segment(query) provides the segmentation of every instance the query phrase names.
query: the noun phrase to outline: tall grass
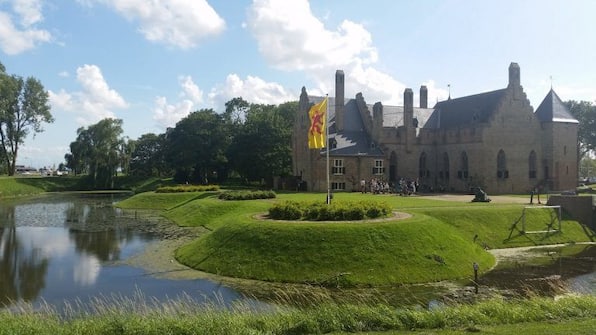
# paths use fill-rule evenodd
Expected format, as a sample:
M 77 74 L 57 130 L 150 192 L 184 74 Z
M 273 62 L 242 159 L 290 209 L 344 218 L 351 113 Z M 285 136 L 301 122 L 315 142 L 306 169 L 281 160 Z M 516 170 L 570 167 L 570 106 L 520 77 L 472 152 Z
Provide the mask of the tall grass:
M 524 300 L 505 300 L 497 298 L 470 305 L 450 305 L 435 309 L 395 308 L 381 303 L 373 305 L 330 303 L 304 308 L 274 307 L 263 310 L 242 304 L 226 307 L 215 304 L 205 306 L 186 299 L 162 303 L 120 300 L 113 302 L 95 301 L 96 306 L 93 313 L 76 313 L 65 315 L 48 306 L 39 311 L 28 308 L 0 312 L 0 334 L 89 334 L 310 334 L 357 332 L 427 330 L 458 330 L 479 331 L 479 327 L 487 326 L 520 324 L 518 330 L 523 330 L 523 325 L 528 322 L 543 322 L 543 333 L 549 333 L 549 323 L 579 320 L 596 326 L 596 296 L 567 296 L 559 299 L 535 298 Z

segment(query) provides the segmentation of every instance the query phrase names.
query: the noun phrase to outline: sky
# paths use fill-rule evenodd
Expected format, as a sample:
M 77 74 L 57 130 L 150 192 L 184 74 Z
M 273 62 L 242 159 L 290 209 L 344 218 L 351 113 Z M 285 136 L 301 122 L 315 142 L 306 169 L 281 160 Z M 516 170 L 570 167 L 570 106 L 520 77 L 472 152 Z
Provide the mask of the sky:
M 429 106 L 450 96 L 455 98 L 505 88 L 508 81 L 508 67 L 512 61 L 521 67 L 521 84 L 535 110 L 552 87 L 562 100 L 583 100 L 596 102 L 596 1 L 588 0 L 409 0 L 370 0 L 366 1 L 314 0 L 0 0 L 0 60 L 9 74 L 38 78 L 48 92 L 54 123 L 44 125 L 44 132 L 27 136 L 16 163 L 40 168 L 56 166 L 63 161 L 78 128 L 90 126 L 107 117 L 123 119 L 124 136 L 134 140 L 147 133 L 161 133 L 192 112 L 206 107 L 222 113 L 226 102 L 238 96 L 252 103 L 277 104 L 298 99 L 302 86 L 311 95 L 334 95 L 335 71 L 341 68 L 345 72 L 346 97 L 353 97 L 361 91 L 368 104 L 402 105 L 404 88 L 412 88 L 418 101 L 417 92 L 422 84 L 429 88 Z

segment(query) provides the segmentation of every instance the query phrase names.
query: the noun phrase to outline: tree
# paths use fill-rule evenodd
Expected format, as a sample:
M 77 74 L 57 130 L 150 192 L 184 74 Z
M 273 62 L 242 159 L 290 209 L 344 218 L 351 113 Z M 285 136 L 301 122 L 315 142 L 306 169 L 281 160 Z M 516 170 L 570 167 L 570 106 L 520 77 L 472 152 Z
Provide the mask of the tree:
M 86 128 L 79 128 L 77 131 L 77 139 L 70 144 L 71 153 L 65 155 L 67 166 L 76 172 L 88 171 L 92 184 L 93 188 L 113 188 L 114 177 L 116 176 L 118 167 L 122 161 L 122 149 L 126 141 L 120 137 L 122 133 L 122 120 L 108 118 Z
M 238 127 L 228 153 L 234 169 L 244 178 L 253 181 L 259 181 L 263 179 L 271 181 L 274 176 L 285 176 L 291 173 L 291 138 L 292 116 L 296 111 L 291 108 L 297 108 L 297 103 L 288 103 L 278 106 L 252 104 L 246 113 L 245 122 Z
M 579 159 L 583 158 L 587 153 L 596 149 L 596 105 L 593 105 L 592 102 L 586 101 L 579 101 L 570 100 L 565 103 L 570 112 L 579 122 L 578 138 L 579 152 Z
M 166 131 L 166 158 L 175 171 L 174 179 L 178 182 L 189 182 L 202 183 L 209 182 L 214 178 L 221 181 L 227 177 L 228 161 L 225 154 L 231 140 L 230 135 L 223 116 L 210 109 L 203 109 L 192 113 L 178 122 L 175 127 Z
M 147 176 L 156 176 L 160 177 L 165 175 L 170 172 L 165 156 L 165 134 L 156 135 L 152 133 L 143 134 L 143 135 L 135 141 L 135 148 L 131 155 L 130 166 L 130 173 L 134 175 Z
M 1 153 L 9 175 L 14 175 L 16 167 L 16 163 L 19 147 L 23 143 L 27 136 L 31 131 L 35 134 L 43 131 L 42 123 L 52 123 L 54 120 L 50 112 L 50 107 L 48 103 L 48 95 L 40 81 L 33 77 L 29 77 L 25 80 L 19 76 L 6 74 L 3 64 L 0 68 L 0 141 L 2 145 L 2 151 Z

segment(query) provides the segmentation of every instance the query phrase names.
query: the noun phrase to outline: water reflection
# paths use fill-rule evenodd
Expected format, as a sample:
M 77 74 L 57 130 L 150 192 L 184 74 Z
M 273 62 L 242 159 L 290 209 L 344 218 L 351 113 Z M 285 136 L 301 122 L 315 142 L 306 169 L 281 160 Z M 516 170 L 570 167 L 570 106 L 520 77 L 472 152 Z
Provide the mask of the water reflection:
M 29 301 L 35 299 L 45 286 L 45 277 L 48 267 L 49 260 L 41 253 L 39 248 L 30 248 L 23 244 L 17 234 L 16 227 L 0 227 L 0 305 L 5 305 L 11 301 L 24 300 Z
M 156 278 L 146 275 L 143 270 L 123 265 L 119 262 L 142 250 L 147 242 L 154 240 L 152 235 L 130 230 L 126 223 L 130 218 L 124 217 L 119 210 L 112 207 L 112 203 L 123 198 L 114 195 L 92 196 L 60 194 L 10 202 L 0 203 L 0 306 L 9 306 L 22 302 L 39 303 L 43 300 L 51 304 L 58 305 L 66 301 L 86 301 L 98 296 L 132 297 L 140 291 L 146 296 L 160 300 L 189 295 L 204 301 L 217 297 L 227 303 L 242 298 L 236 291 L 205 280 L 182 280 L 178 281 Z

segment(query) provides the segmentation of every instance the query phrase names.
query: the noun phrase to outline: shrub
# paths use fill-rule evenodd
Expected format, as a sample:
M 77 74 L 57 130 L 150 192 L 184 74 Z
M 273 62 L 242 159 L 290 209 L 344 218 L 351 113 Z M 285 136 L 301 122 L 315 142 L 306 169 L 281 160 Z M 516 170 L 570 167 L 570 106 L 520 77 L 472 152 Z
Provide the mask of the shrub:
M 263 199 L 267 199 L 276 198 L 276 193 L 271 190 L 267 191 L 229 191 L 219 194 L 219 198 L 223 200 L 246 200 Z
M 197 192 L 216 191 L 220 190 L 218 185 L 178 185 L 176 186 L 168 186 L 160 187 L 155 190 L 156 193 L 169 193 L 190 192 Z
M 269 215 L 271 219 L 286 220 L 332 221 L 341 221 L 371 219 L 389 216 L 391 212 L 391 208 L 387 203 L 374 201 L 362 202 L 353 202 L 349 201 L 343 202 L 334 202 L 328 206 L 325 202 L 308 202 L 286 201 L 281 203 L 275 204 L 269 209 Z

